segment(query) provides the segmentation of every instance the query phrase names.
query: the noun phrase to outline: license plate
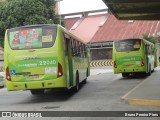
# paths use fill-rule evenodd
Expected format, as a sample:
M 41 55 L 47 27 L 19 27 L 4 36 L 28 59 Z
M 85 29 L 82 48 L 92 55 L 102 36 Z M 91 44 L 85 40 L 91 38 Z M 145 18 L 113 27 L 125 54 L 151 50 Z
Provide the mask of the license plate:
M 29 78 L 32 79 L 39 78 L 39 75 L 29 75 Z
M 45 74 L 56 74 L 56 70 L 57 71 L 55 67 L 48 67 L 50 68 L 45 68 Z
M 136 61 L 136 64 L 140 64 L 140 61 Z

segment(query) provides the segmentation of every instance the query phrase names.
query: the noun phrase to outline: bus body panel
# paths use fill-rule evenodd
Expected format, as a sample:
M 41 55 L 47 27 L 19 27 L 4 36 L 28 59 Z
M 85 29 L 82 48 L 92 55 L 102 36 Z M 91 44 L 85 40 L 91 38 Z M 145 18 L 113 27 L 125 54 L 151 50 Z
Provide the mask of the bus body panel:
M 144 58 L 140 52 L 135 52 L 133 53 L 122 53 L 124 54 L 120 53 L 116 53 L 113 55 L 117 57 L 115 57 L 116 60 L 117 68 L 114 68 L 114 72 L 116 73 L 131 72 L 131 73 L 134 72 L 141 72 L 145 71 L 145 66 L 142 66 L 141 63 L 142 59 L 144 59 Z
M 55 79 L 57 78 L 57 74 L 58 58 L 55 54 L 54 49 L 52 52 L 48 52 L 48 50 L 44 51 L 39 50 L 35 50 L 34 55 L 28 51 L 18 51 L 18 53 L 13 51 L 12 54 L 8 54 L 8 58 L 9 68 L 11 76 L 11 80 L 14 82 L 21 82 L 30 81 L 37 80 L 35 81 L 46 80 Z
M 8 90 L 18 90 L 23 89 L 21 90 L 28 89 L 47 88 L 53 88 L 62 87 L 67 88 L 66 76 L 60 77 L 62 78 L 57 78 L 58 63 L 62 63 L 60 64 L 64 67 L 62 68 L 65 69 L 65 63 L 61 60 L 63 56 L 60 55 L 64 55 L 57 49 L 58 42 L 60 41 L 58 33 L 60 32 L 57 32 L 57 36 L 55 42 L 53 46 L 49 48 L 25 50 L 12 50 L 9 46 L 8 40 L 4 41 L 6 42 L 5 45 L 6 46 L 5 53 L 7 53 L 7 55 L 5 61 L 5 66 L 10 68 L 9 69 L 11 77 L 11 81 L 8 81 L 7 79 L 6 85 Z M 66 74 L 64 69 L 63 74 Z
M 9 69 L 10 77 L 11 75 L 11 80 L 8 80 L 6 75 L 6 82 L 7 90 L 11 91 L 16 90 L 28 90 L 37 89 L 58 88 L 62 88 L 69 89 L 75 86 L 76 84 L 76 73 L 78 70 L 79 74 L 79 80 L 80 82 L 86 78 L 86 71 L 87 67 L 89 70 L 89 61 L 88 57 L 84 59 L 85 58 L 77 58 L 70 56 L 68 55 L 70 54 L 65 55 L 64 42 L 64 33 L 68 33 L 71 37 L 72 35 L 63 28 L 61 26 L 57 25 L 57 31 L 54 45 L 52 47 L 44 48 L 20 50 L 13 50 L 10 45 L 8 35 L 8 31 L 6 31 L 5 38 L 5 47 L 4 51 L 5 65 L 5 70 Z M 59 72 L 59 67 L 62 71 L 62 75 L 58 78 Z M 70 74 L 71 70 L 74 73 Z M 72 66 L 72 69 L 68 68 Z M 68 60 L 71 59 L 71 61 Z M 40 27 L 42 26 L 37 26 Z

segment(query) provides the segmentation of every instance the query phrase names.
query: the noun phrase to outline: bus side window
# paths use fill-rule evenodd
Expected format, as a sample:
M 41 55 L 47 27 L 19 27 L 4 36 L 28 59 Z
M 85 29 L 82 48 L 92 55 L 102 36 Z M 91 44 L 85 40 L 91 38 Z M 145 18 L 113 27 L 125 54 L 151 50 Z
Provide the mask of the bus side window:
M 87 56 L 88 52 L 87 54 L 88 48 L 89 47 L 85 45 L 85 56 L 87 59 L 88 54 Z
M 83 58 L 85 58 L 84 46 L 82 43 L 82 53 L 81 53 Z
M 81 42 L 80 44 L 80 57 L 83 58 L 83 48 L 81 47 L 83 47 Z
M 76 55 L 78 58 L 79 54 L 79 42 L 77 40 L 76 45 Z
M 75 40 L 73 39 L 71 40 L 72 52 L 72 56 L 75 56 L 76 54 L 76 47 Z
M 74 56 L 76 56 L 76 41 L 74 41 Z
M 69 39 L 65 33 L 64 35 L 64 40 L 63 38 L 64 48 L 65 56 L 69 55 L 68 54 L 68 48 L 67 41 L 69 41 Z
M 87 47 L 88 46 L 84 45 L 84 56 L 86 59 L 87 55 L 87 49 L 86 51 Z
M 81 57 L 81 44 L 82 43 L 78 42 L 78 46 L 79 44 L 78 49 L 79 47 L 78 52 L 78 57 Z
M 77 40 L 76 42 L 76 57 L 80 56 L 79 55 L 79 44 Z
M 81 58 L 84 58 L 83 45 L 81 42 Z

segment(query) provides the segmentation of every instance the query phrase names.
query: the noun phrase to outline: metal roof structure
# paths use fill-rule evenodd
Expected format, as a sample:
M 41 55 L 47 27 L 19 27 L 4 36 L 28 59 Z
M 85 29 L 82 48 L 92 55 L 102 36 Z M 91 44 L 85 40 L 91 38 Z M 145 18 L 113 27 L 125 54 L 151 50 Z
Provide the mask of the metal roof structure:
M 140 20 L 117 20 L 114 15 L 111 14 L 108 18 L 108 19 L 103 26 L 99 27 L 98 31 L 96 33 L 90 41 L 90 42 L 94 42 L 111 41 L 120 40 L 124 39 L 133 38 L 141 38 L 144 36 L 142 35 L 154 36 L 158 36 L 158 35 L 160 32 L 160 21 L 156 21 L 150 20 L 146 21 Z
M 85 42 L 89 42 L 98 30 L 99 28 L 99 26 L 102 21 L 105 17 L 105 15 L 95 15 L 91 16 L 85 16 L 79 23 L 75 28 L 70 30 L 72 33 L 78 36 L 84 40 Z
M 146 21 L 140 20 L 117 20 L 114 15 L 107 13 L 109 14 L 86 16 L 82 18 L 68 18 L 63 20 L 65 20 L 66 28 L 72 32 L 74 34 L 78 36 L 86 42 L 88 43 L 88 42 L 92 43 L 97 42 L 112 41 L 124 39 L 133 38 L 143 38 L 141 37 L 145 34 L 149 36 L 160 36 L 160 21 L 156 21 L 150 20 Z
M 160 20 L 160 0 L 103 0 L 104 2 L 112 13 L 116 16 L 117 19 L 124 20 Z
M 80 17 L 74 17 L 76 18 L 71 18 L 65 19 L 65 25 L 66 29 L 70 30 L 75 23 L 76 23 L 79 18 Z
M 61 14 L 62 17 L 69 16 L 80 15 L 81 14 L 83 16 L 88 16 L 88 14 L 97 12 L 101 12 L 108 11 L 108 8 L 104 9 L 94 10 L 88 11 L 84 11 L 73 13 Z

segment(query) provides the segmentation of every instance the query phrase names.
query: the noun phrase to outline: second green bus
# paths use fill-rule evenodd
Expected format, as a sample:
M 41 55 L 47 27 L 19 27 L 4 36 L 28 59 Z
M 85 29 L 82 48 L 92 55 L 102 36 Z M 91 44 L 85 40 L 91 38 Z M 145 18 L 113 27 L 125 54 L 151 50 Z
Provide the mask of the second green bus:
M 114 73 L 122 73 L 123 78 L 124 77 L 127 77 L 131 74 L 142 73 L 150 75 L 153 70 L 154 72 L 154 69 L 157 65 L 157 50 L 154 44 L 146 40 L 142 39 L 127 39 L 123 40 L 115 41 L 113 43 L 113 63 Z

